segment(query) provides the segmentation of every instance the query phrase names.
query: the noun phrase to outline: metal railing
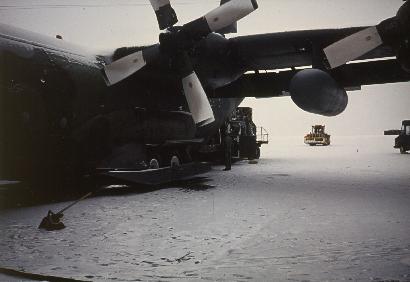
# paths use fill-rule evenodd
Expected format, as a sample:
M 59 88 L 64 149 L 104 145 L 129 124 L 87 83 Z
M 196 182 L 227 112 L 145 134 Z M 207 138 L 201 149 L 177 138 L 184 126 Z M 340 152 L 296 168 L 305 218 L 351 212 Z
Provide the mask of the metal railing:
M 269 141 L 269 135 L 266 129 L 262 127 L 258 127 L 256 131 L 256 138 L 257 142 L 262 143 L 266 143 L 266 145 Z

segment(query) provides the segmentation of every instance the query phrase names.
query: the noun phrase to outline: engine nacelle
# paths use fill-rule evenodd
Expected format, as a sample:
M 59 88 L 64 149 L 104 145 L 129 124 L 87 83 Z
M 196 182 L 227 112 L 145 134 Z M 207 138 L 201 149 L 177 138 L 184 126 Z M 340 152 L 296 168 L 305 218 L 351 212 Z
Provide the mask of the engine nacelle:
M 327 73 L 321 70 L 315 69 L 306 69 L 298 72 L 292 79 L 290 83 L 290 89 L 291 97 L 295 104 L 302 109 L 308 112 L 328 116 L 334 116 L 343 112 L 347 106 L 348 98 L 346 91 L 338 86 L 335 80 Z
M 410 73 L 410 45 L 404 45 L 402 46 L 401 46 L 398 52 L 397 58 L 403 70 Z M 408 42 L 407 44 L 409 44 Z
M 410 72 L 410 15 L 410 1 L 406 1 L 401 7 L 398 11 L 396 17 L 400 25 L 401 42 L 399 47 L 397 57 L 402 67 L 405 71 Z
M 401 26 L 402 32 L 402 33 L 407 35 L 408 36 L 409 36 L 410 30 L 410 2 L 407 1 L 402 5 L 398 11 L 396 16 Z

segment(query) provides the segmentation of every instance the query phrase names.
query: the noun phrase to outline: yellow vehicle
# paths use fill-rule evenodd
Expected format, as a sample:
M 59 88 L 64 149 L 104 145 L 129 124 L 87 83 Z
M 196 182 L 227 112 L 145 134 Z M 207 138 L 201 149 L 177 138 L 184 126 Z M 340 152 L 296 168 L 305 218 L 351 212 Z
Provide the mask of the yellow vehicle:
M 325 126 L 323 125 L 315 125 L 313 126 L 312 127 L 312 131 L 306 135 L 305 135 L 304 139 L 304 143 L 313 146 L 319 145 L 326 146 L 330 145 L 330 135 L 325 133 Z

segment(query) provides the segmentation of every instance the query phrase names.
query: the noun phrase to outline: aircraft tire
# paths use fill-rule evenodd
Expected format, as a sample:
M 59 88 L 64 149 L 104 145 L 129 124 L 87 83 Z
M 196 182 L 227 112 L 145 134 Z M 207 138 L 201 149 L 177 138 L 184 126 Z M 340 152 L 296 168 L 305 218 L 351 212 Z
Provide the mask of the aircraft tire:
M 176 168 L 181 166 L 181 164 L 180 160 L 177 155 L 173 155 L 171 158 L 170 163 L 171 168 Z
M 149 163 L 149 168 L 152 169 L 158 169 L 160 166 L 159 162 L 156 158 L 152 158 Z

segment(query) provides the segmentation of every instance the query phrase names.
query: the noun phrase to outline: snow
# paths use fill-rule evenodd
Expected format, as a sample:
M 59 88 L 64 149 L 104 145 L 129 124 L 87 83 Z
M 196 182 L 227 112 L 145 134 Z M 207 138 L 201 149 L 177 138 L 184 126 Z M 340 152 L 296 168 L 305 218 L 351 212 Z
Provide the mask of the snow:
M 329 147 L 311 147 L 303 144 L 303 137 L 274 138 L 262 151 L 262 158 L 257 165 L 243 161 L 235 164 L 230 172 L 222 171 L 223 166 L 215 166 L 205 179 L 198 179 L 150 192 L 141 192 L 135 189 L 115 189 L 86 200 L 66 212 L 63 220 L 67 227 L 60 231 L 49 232 L 36 229 L 39 222 L 49 209 L 56 211 L 68 203 L 53 204 L 0 211 L 0 266 L 37 273 L 85 280 L 146 281 L 204 280 L 235 281 L 258 280 L 329 281 L 410 280 L 410 154 L 402 155 L 393 148 L 393 138 L 381 136 L 359 136 L 333 137 Z

